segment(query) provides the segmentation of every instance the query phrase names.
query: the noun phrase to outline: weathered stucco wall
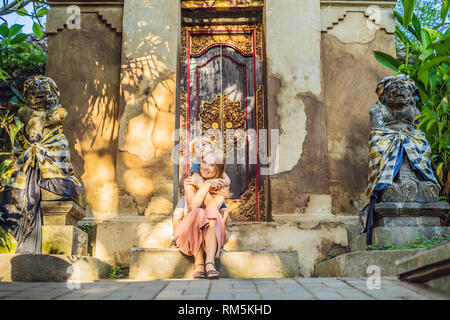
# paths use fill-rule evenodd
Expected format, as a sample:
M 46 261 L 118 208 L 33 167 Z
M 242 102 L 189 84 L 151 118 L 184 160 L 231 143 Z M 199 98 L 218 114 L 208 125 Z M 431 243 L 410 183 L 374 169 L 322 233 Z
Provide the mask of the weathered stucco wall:
M 271 207 L 273 218 L 280 214 L 303 213 L 312 195 L 328 195 L 328 176 L 326 152 L 326 119 L 323 99 L 320 54 L 320 2 L 313 0 L 304 1 L 292 0 L 283 1 L 283 6 L 277 0 L 267 0 L 265 17 L 267 58 L 268 112 L 269 128 L 280 130 L 280 142 L 278 150 L 275 174 L 270 177 Z
M 379 81 L 385 76 L 392 75 L 392 71 L 380 65 L 375 59 L 372 51 L 376 50 L 386 52 L 395 56 L 395 49 L 393 33 L 394 29 L 394 17 L 386 12 L 387 8 L 382 9 L 381 20 L 377 27 L 370 23 L 364 12 L 365 8 L 352 8 L 335 8 L 336 12 L 341 12 L 333 19 L 329 20 L 328 27 L 324 21 L 326 17 L 322 16 L 322 21 L 325 26 L 322 30 L 321 52 L 323 68 L 323 79 L 327 120 L 328 152 L 328 164 L 333 213 L 345 215 L 355 214 L 362 209 L 365 200 L 364 195 L 367 184 L 370 124 L 369 109 L 377 100 L 375 89 Z
M 73 13 L 67 11 L 68 4 L 58 5 L 54 4 L 49 15 L 47 29 L 49 48 L 46 74 L 55 80 L 61 92 L 61 103 L 70 113 L 64 123 L 65 132 L 70 144 L 71 159 L 77 176 L 82 178 L 85 187 L 89 214 L 101 219 L 117 211 L 118 203 L 118 190 L 115 181 L 115 167 L 117 151 L 120 71 L 121 33 L 122 9 L 121 5 L 97 6 L 79 6 L 81 12 L 79 29 L 68 29 L 67 22 Z
M 173 163 L 170 157 L 174 143 L 171 138 L 175 125 L 175 112 L 177 53 L 180 36 L 180 0 L 127 0 L 124 4 L 122 67 L 121 68 L 121 99 L 119 137 L 117 160 L 117 179 L 121 190 L 119 210 L 120 214 L 141 214 L 150 215 L 171 214 L 172 208 L 173 176 Z

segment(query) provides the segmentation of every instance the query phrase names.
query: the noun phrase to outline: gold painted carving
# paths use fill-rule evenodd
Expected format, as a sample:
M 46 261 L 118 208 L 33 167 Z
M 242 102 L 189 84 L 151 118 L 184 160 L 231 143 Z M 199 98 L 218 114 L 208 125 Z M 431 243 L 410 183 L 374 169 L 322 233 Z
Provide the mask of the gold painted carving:
M 259 207 L 259 221 L 266 221 L 265 208 L 265 190 L 264 186 L 261 186 L 258 193 L 259 195 L 258 205 Z
M 181 0 L 181 5 L 182 9 L 189 9 L 193 10 L 197 9 L 228 8 L 262 8 L 264 1 L 262 0 Z
M 245 112 L 241 108 L 241 103 L 238 101 L 233 101 L 229 99 L 226 95 L 217 95 L 216 99 L 210 102 L 204 102 L 199 117 L 202 122 L 203 130 L 214 129 L 222 129 L 221 120 L 221 99 L 223 99 L 223 123 L 224 129 L 245 129 Z
M 233 221 L 256 221 L 256 181 L 254 177 L 249 184 L 247 191 L 240 197 L 240 200 L 228 200 L 226 203 Z
M 259 61 L 263 61 L 263 38 L 262 27 L 261 25 L 257 25 L 255 28 L 255 38 L 256 36 L 255 43 L 256 43 L 255 47 L 255 54 Z
M 263 129 L 264 127 L 264 87 L 261 85 L 260 85 L 256 93 L 257 116 L 258 129 Z
M 188 31 L 186 29 L 182 29 L 181 36 L 181 46 L 180 61 L 182 62 L 186 62 L 187 64 L 187 35 Z
M 195 56 L 201 55 L 205 51 L 211 46 L 218 43 L 231 45 L 235 47 L 242 52 L 247 55 L 253 55 L 253 47 L 252 34 L 246 33 L 242 33 L 236 34 L 232 33 L 226 34 L 217 34 L 213 33 L 211 34 L 191 34 L 190 41 L 191 39 L 190 49 L 191 54 Z
M 185 135 L 187 126 L 186 126 L 187 104 L 187 94 L 184 88 L 181 85 L 180 90 L 180 124 L 179 129 L 180 127 L 179 145 L 180 143 L 179 155 L 180 159 L 184 159 L 186 147 Z
M 180 57 L 183 62 L 187 61 L 187 49 L 188 45 L 187 36 L 190 31 L 190 54 L 196 56 L 200 55 L 204 52 L 211 46 L 218 43 L 230 44 L 246 55 L 252 56 L 254 49 L 256 57 L 259 61 L 263 61 L 263 38 L 262 27 L 259 23 L 254 25 L 215 25 L 205 26 L 183 27 L 181 35 L 181 41 L 182 45 Z M 253 43 L 252 32 L 255 31 L 255 48 L 253 48 Z M 236 31 L 240 31 L 242 33 L 233 33 Z M 223 31 L 229 31 L 228 33 Z
M 222 146 L 224 152 L 229 149 L 241 149 L 245 147 L 246 139 L 245 131 L 246 126 L 245 119 L 245 112 L 241 108 L 241 103 L 238 101 L 232 101 L 225 95 L 217 95 L 216 99 L 210 102 L 204 102 L 203 105 L 202 110 L 199 114 L 199 118 L 202 123 L 202 129 L 205 135 L 209 136 L 216 147 L 221 148 L 220 144 L 225 141 Z M 232 136 L 227 136 L 227 129 L 232 129 Z M 223 116 L 221 113 L 221 103 L 223 103 Z M 207 131 L 210 129 L 217 129 L 212 131 Z M 222 96 L 223 101 L 220 100 Z

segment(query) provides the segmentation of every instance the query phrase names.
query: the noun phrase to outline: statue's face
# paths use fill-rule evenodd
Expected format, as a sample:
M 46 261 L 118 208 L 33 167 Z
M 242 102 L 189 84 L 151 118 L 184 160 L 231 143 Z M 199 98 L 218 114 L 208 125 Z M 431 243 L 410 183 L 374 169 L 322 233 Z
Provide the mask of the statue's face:
M 414 102 L 413 96 L 413 92 L 410 85 L 403 81 L 395 81 L 387 86 L 383 95 L 380 100 L 386 105 L 391 108 L 396 109 L 400 109 L 405 106 L 410 104 Z
M 53 80 L 47 77 L 38 76 L 30 79 L 26 81 L 24 91 L 24 100 L 27 105 L 36 110 L 45 110 L 51 108 L 59 103 L 59 93 Z

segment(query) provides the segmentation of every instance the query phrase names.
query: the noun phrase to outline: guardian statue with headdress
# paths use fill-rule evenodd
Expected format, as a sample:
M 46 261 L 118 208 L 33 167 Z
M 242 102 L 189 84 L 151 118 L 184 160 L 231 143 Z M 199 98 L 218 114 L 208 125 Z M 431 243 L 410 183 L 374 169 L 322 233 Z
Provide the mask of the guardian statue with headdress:
M 369 109 L 372 129 L 369 143 L 370 147 L 368 185 L 366 192 L 368 200 L 366 205 L 360 213 L 360 233 L 367 233 L 367 244 L 370 244 L 373 224 L 374 207 L 377 202 L 438 202 L 440 186 L 434 174 L 431 164 L 431 149 L 424 132 L 417 128 L 420 111 L 417 106 L 420 102 L 420 96 L 418 88 L 412 79 L 405 75 L 399 75 L 385 78 L 378 84 L 376 90 L 379 100 Z
M 82 186 L 79 180 L 75 177 L 73 167 L 70 161 L 69 144 L 63 131 L 62 122 L 67 116 L 67 110 L 59 104 L 60 91 L 52 78 L 41 76 L 36 76 L 28 79 L 24 84 L 23 96 L 24 104 L 18 111 L 19 118 L 25 124 L 24 130 L 17 135 L 14 149 L 14 153 L 17 158 L 13 166 L 12 172 L 5 189 L 0 206 L 0 253 L 42 253 L 42 237 L 41 188 L 45 189 L 53 193 L 75 200 L 82 193 Z

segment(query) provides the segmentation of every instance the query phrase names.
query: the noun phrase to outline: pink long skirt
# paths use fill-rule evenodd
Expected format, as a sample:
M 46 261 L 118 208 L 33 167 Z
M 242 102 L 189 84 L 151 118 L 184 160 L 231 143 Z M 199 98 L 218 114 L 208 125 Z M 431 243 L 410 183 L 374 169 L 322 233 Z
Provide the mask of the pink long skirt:
M 217 208 L 213 206 L 210 206 L 205 209 L 197 208 L 185 215 L 183 219 L 177 227 L 174 233 L 175 240 L 178 248 L 181 252 L 189 256 L 197 254 L 200 248 L 204 247 L 206 233 L 209 226 L 209 219 L 216 219 L 215 227 L 215 231 L 217 242 L 217 248 L 215 258 L 219 258 L 220 250 L 224 244 L 226 239 L 226 229 L 222 217 Z

